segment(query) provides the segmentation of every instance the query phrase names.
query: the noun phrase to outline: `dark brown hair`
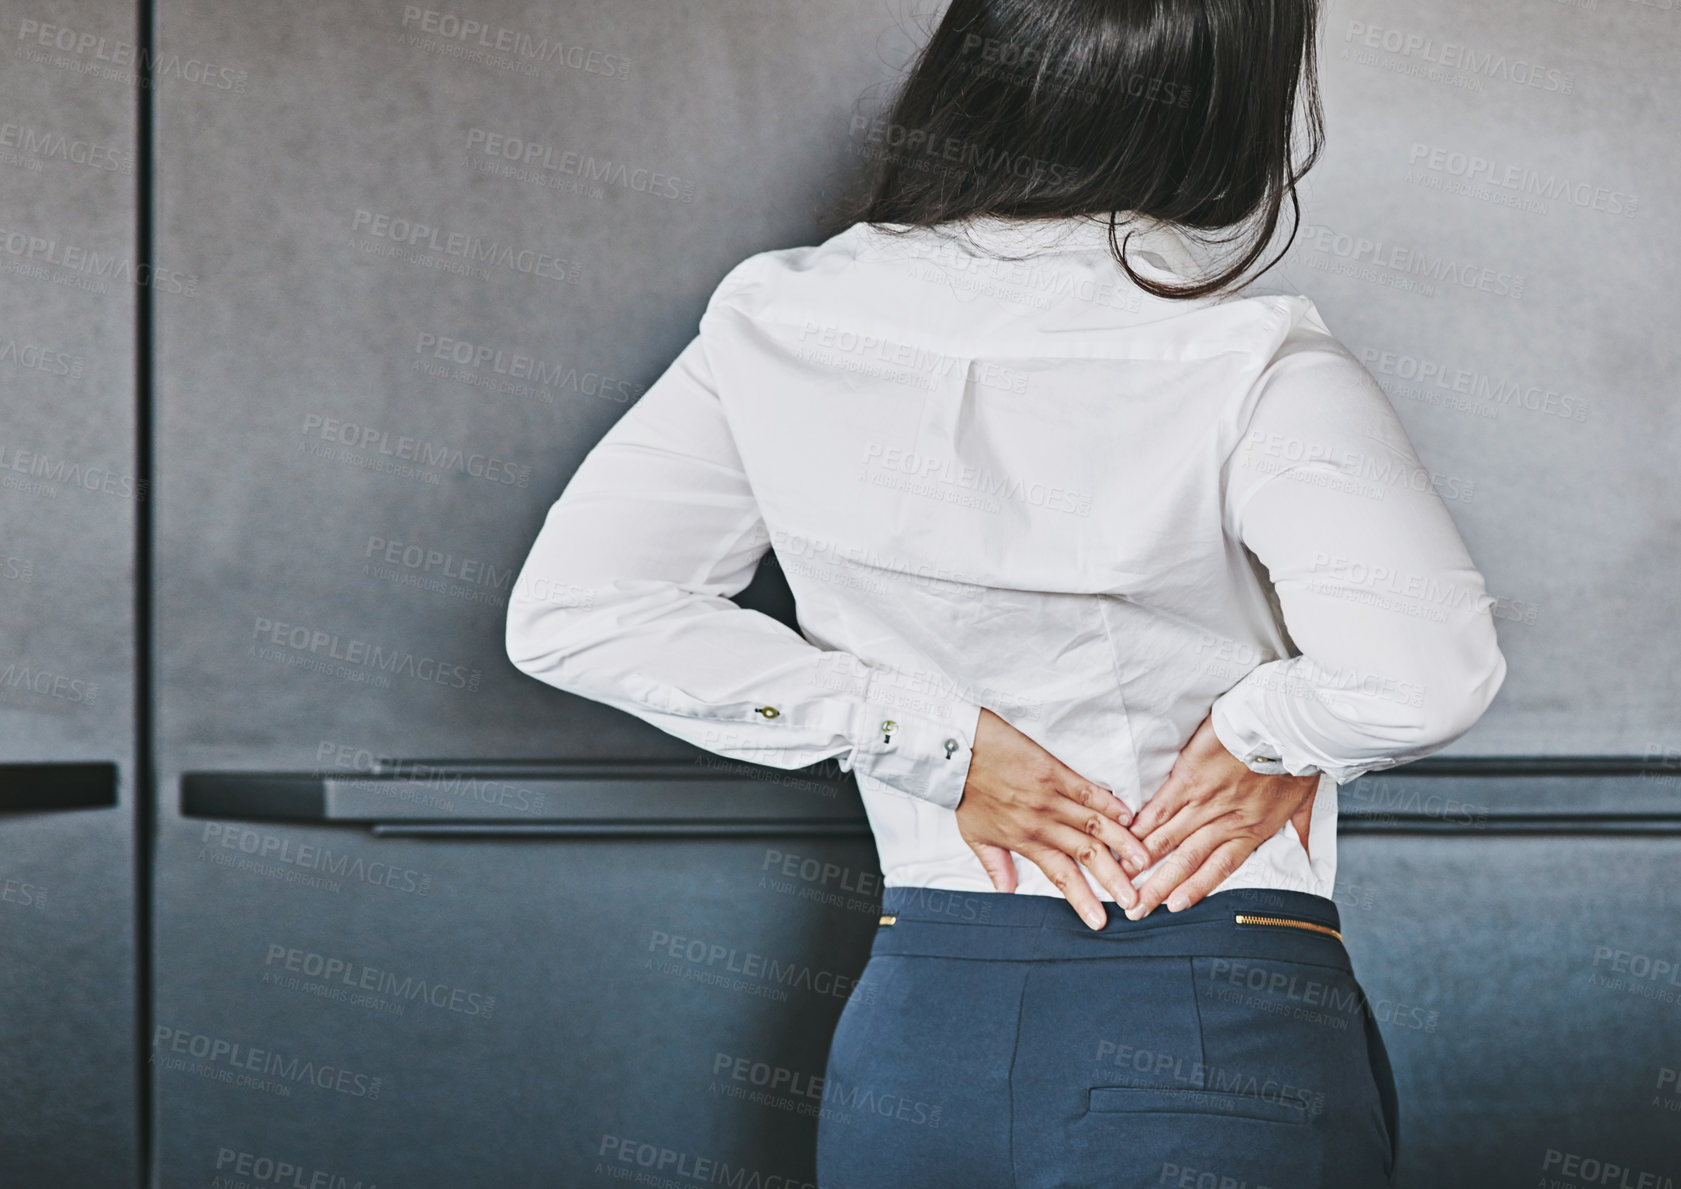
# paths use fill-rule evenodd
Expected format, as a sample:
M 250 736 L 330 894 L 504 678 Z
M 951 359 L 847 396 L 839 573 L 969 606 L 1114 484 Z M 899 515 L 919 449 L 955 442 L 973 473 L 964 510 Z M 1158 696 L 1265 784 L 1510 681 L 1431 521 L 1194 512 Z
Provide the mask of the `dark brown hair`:
M 1274 235 L 1286 197 L 1293 207 L 1292 243 L 1301 218 L 1295 185 L 1317 162 L 1325 139 L 1316 70 L 1317 0 L 953 0 L 881 118 L 853 117 L 852 133 L 872 159 L 825 221 L 835 232 L 859 222 L 925 227 L 981 215 L 1014 218 L 1107 217 L 1111 252 L 1132 282 L 1158 297 L 1191 299 L 1225 290 L 1258 259 Z M 1116 221 L 1130 212 L 1173 225 L 1205 244 L 1239 242 L 1246 222 L 1256 229 L 1234 263 L 1215 276 L 1178 287 L 1136 275 L 1116 239 Z M 1308 151 L 1295 162 L 1297 94 L 1304 98 Z M 1290 242 L 1256 276 L 1276 265 Z

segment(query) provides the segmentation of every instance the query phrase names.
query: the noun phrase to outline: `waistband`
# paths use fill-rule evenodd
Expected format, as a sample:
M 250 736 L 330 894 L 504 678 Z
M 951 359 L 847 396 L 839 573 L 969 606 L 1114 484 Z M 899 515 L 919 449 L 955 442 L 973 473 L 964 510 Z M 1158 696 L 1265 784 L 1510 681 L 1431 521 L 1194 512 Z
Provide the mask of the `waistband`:
M 1109 919 L 1101 931 L 1091 930 L 1062 896 L 958 891 L 924 887 L 893 886 L 883 889 L 882 922 L 873 941 L 872 954 L 1016 961 L 1182 956 L 1248 957 L 1334 966 L 1353 973 L 1341 936 L 1338 906 L 1327 898 L 1303 892 L 1267 889 L 1240 889 L 1215 893 L 1176 914 L 1159 907 L 1140 922 L 1129 921 L 1118 904 L 1102 901 Z

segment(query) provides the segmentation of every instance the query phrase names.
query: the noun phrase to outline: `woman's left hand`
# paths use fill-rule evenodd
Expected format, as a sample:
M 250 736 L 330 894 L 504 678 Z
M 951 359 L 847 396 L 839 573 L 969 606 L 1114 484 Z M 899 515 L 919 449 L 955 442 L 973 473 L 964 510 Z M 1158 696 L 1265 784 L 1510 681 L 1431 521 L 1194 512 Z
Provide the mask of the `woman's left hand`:
M 1155 860 L 1163 860 L 1140 890 L 1139 902 L 1125 914 L 1134 921 L 1143 918 L 1164 900 L 1174 913 L 1199 901 L 1232 874 L 1263 842 L 1277 834 L 1287 820 L 1293 822 L 1305 852 L 1313 801 L 1321 776 L 1264 775 L 1254 772 L 1220 743 L 1212 728 L 1211 715 L 1205 718 L 1180 752 L 1167 779 L 1138 812 L 1129 828 Z

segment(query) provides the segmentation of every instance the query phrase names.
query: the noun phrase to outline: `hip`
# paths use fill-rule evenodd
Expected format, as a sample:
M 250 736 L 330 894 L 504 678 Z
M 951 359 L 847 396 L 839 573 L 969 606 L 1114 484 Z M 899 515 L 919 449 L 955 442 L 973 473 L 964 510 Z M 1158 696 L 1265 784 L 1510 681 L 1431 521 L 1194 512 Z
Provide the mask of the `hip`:
M 954 1184 L 1028 1187 L 1202 1183 L 1285 1189 L 1374 1189 L 1388 1184 L 1394 1156 L 1395 1095 L 1381 1038 L 1340 937 L 1336 905 L 1322 897 L 1292 892 L 1220 892 L 1178 914 L 1157 913 L 1133 923 L 1113 908 L 1107 928 L 1092 932 L 1060 898 L 894 887 L 885 890 L 882 918 L 867 967 L 834 1035 L 820 1126 L 820 1182 L 839 1189 L 852 1184 Z M 860 1103 L 895 1103 L 892 1114 L 860 1110 Z

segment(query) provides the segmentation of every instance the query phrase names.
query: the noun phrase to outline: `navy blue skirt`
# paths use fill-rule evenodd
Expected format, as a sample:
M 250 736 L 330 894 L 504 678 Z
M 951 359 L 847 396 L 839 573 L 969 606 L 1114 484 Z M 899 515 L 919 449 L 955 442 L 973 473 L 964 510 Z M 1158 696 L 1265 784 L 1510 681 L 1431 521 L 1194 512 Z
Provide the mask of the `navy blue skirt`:
M 1096 1189 L 1378 1189 L 1392 1185 L 1396 1135 L 1395 1090 L 1383 1042 L 1340 937 L 1337 906 L 1326 898 L 1297 892 L 1245 890 L 1218 893 L 1175 915 L 1161 909 L 1134 923 L 1110 903 L 1107 928 L 1092 932 L 1062 898 L 895 887 L 884 890 L 883 916 L 867 966 L 838 1023 L 829 1054 L 819 1123 L 818 1182 L 822 1189 Z

